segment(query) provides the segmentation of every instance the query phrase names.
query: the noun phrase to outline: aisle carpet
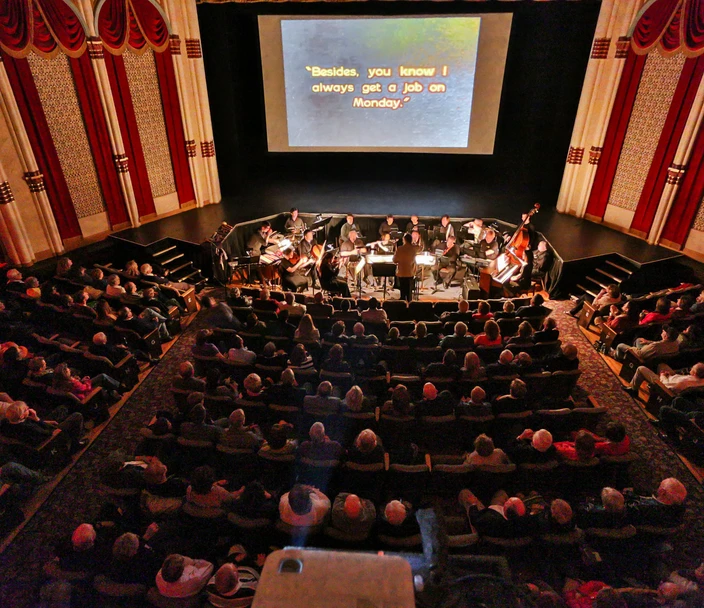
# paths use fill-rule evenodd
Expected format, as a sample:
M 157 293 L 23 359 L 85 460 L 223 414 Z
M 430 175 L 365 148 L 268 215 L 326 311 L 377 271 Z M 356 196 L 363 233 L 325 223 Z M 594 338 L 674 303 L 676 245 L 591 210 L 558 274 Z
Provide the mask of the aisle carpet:
M 138 429 L 151 418 L 154 410 L 171 404 L 169 387 L 178 363 L 188 357 L 196 331 L 203 326 L 202 318 L 197 318 L 173 346 L 91 447 L 63 480 L 34 517 L 0 558 L 0 605 L 18 607 L 37 606 L 38 591 L 42 582 L 42 564 L 51 557 L 51 545 L 69 534 L 73 528 L 83 521 L 91 521 L 97 514 L 104 499 L 98 492 L 98 467 L 107 455 L 118 449 L 129 455 L 135 447 Z M 673 566 L 690 566 L 702 559 L 702 539 L 704 535 L 704 491 L 667 444 L 661 441 L 640 408 L 620 387 L 619 381 L 577 328 L 575 321 L 563 313 L 570 307 L 570 302 L 549 302 L 555 311 L 563 342 L 570 340 L 578 345 L 583 373 L 580 382 L 580 392 L 589 390 L 601 405 L 608 407 L 613 418 L 624 421 L 631 437 L 633 448 L 641 457 L 632 467 L 633 486 L 642 491 L 653 491 L 662 478 L 673 475 L 684 481 L 689 493 L 688 524 L 684 532 L 672 541 L 675 550 L 667 556 Z

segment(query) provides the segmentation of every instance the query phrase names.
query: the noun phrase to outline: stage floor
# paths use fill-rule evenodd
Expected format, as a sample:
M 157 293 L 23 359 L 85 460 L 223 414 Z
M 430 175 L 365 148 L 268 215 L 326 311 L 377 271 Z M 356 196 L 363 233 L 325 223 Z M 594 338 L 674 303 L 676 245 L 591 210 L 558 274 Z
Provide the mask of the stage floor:
M 224 220 L 231 225 L 286 211 L 295 206 L 303 212 L 371 214 L 392 213 L 407 217 L 412 213 L 428 216 L 448 214 L 454 217 L 491 217 L 515 224 L 519 223 L 521 213 L 530 209 L 533 202 L 521 200 L 520 194 L 489 192 L 469 184 L 385 181 L 366 181 L 301 183 L 296 181 L 262 182 L 249 184 L 240 194 L 223 198 L 221 203 L 189 211 L 116 233 L 111 236 L 145 246 L 168 237 L 196 244 L 202 243 Z M 643 264 L 681 257 L 680 253 L 658 246 L 653 246 L 642 240 L 589 221 L 558 213 L 554 208 L 544 205 L 532 223 L 543 233 L 566 262 L 612 253 L 620 254 L 638 264 Z

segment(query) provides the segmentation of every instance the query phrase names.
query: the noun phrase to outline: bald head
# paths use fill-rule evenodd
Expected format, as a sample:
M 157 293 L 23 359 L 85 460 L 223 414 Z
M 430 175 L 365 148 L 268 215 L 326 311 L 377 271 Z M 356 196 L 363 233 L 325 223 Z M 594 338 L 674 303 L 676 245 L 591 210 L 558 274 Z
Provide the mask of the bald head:
M 401 525 L 405 520 L 407 513 L 406 508 L 402 502 L 397 500 L 391 500 L 386 506 L 384 512 L 384 516 L 389 523 L 393 525 Z
M 486 396 L 486 391 L 480 386 L 475 386 L 472 390 L 470 394 L 471 401 L 474 403 L 481 404 L 485 402 Z
M 438 392 L 436 387 L 431 382 L 426 382 L 423 388 L 423 394 L 424 398 L 428 400 L 432 400 L 436 399 Z
M 325 440 L 325 428 L 322 422 L 315 422 L 311 427 L 309 431 L 309 436 L 312 441 L 317 442 L 321 442 Z
M 525 515 L 526 511 L 525 505 L 521 499 L 517 497 L 509 497 L 504 504 L 504 514 L 507 519 L 521 517 Z
M 78 526 L 74 531 L 71 538 L 73 548 L 78 551 L 83 551 L 92 548 L 96 539 L 96 533 L 94 528 L 91 524 L 83 523 Z
M 678 505 L 683 503 L 687 496 L 687 491 L 685 487 L 678 479 L 671 477 L 662 481 L 658 489 L 657 497 L 660 502 L 667 505 Z
M 344 512 L 347 518 L 351 520 L 356 520 L 360 517 L 362 510 L 362 504 L 360 498 L 354 494 L 350 494 L 345 498 L 344 505 Z
M 500 353 L 499 360 L 500 363 L 506 365 L 510 364 L 513 360 L 514 355 L 513 354 L 511 350 L 505 349 Z
M 238 570 L 236 565 L 232 563 L 225 563 L 216 573 L 214 579 L 214 585 L 219 594 L 226 594 L 231 592 L 236 588 L 239 581 Z

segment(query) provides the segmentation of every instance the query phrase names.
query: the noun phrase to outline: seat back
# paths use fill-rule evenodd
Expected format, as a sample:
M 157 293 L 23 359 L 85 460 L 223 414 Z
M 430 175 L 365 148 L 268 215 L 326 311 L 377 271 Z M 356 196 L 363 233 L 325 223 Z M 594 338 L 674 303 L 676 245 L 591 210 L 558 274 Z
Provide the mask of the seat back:
M 427 464 L 415 465 L 389 464 L 386 481 L 386 490 L 388 494 L 397 497 L 407 500 L 413 504 L 417 504 L 426 492 L 428 488 L 430 480 L 430 469 Z

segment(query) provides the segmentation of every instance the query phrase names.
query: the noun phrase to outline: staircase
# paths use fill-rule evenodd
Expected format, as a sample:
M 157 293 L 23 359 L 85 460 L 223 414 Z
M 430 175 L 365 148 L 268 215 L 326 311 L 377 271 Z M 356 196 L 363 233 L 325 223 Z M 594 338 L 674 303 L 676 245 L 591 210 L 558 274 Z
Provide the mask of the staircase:
M 186 282 L 195 285 L 197 293 L 206 285 L 207 279 L 201 272 L 200 268 L 196 267 L 192 254 L 187 247 L 175 240 L 168 238 L 160 241 L 148 247 L 146 253 L 151 259 L 152 265 L 158 265 L 167 270 L 169 279 L 175 282 Z
M 579 291 L 575 295 L 582 295 L 585 293 L 595 297 L 601 290 L 606 288 L 610 284 L 618 284 L 622 291 L 628 291 L 627 287 L 632 278 L 639 270 L 635 264 L 624 258 L 621 258 L 617 261 L 607 258 L 594 267 L 592 271 L 585 276 L 576 286 Z

